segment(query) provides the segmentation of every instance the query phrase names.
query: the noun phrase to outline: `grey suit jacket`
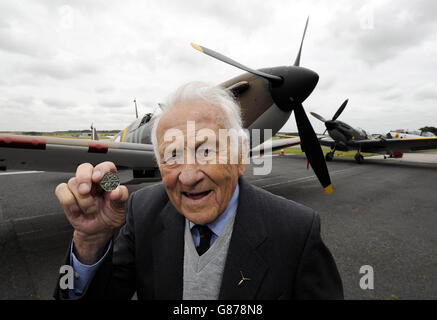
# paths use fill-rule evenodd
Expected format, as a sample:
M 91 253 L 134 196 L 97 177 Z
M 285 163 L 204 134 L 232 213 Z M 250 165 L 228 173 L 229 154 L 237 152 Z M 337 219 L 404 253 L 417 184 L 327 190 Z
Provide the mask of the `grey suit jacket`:
M 312 209 L 270 193 L 248 183 L 244 178 L 239 178 L 240 192 L 238 207 L 223 276 L 219 299 L 343 299 L 342 282 L 332 256 L 320 237 L 320 218 Z M 136 290 L 138 299 L 182 299 L 183 284 L 184 232 L 184 218 L 171 203 L 162 184 L 158 184 L 137 191 L 131 194 L 128 203 L 127 221 L 118 234 L 113 247 L 86 288 L 83 298 L 130 299 Z M 60 299 L 65 298 L 67 292 L 56 287 L 54 297 Z M 238 285 L 241 279 L 241 272 L 250 279 Z M 69 252 L 65 260 L 69 263 Z

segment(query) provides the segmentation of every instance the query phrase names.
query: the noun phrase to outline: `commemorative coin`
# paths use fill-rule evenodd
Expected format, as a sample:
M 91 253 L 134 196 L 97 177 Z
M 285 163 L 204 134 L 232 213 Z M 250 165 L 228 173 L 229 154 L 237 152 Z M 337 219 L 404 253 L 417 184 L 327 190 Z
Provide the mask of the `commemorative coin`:
M 105 174 L 100 182 L 100 185 L 103 190 L 107 192 L 109 192 L 115 190 L 120 184 L 120 180 L 116 173 L 109 172 Z

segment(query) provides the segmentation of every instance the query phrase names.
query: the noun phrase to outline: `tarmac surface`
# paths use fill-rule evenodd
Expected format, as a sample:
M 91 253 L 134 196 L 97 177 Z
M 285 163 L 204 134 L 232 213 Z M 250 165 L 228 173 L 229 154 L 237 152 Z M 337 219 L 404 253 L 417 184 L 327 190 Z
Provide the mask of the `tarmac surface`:
M 415 159 L 392 160 L 367 159 L 360 166 L 352 159 L 336 159 L 328 164 L 335 193 L 326 196 L 311 169 L 306 171 L 306 159 L 300 155 L 273 156 L 273 170 L 268 176 L 253 175 L 254 164 L 247 168 L 246 178 L 252 183 L 280 196 L 302 203 L 316 210 L 320 215 L 322 223 L 322 236 L 334 257 L 341 275 L 346 299 L 437 299 L 437 153 L 426 153 L 426 162 Z M 52 172 L 8 172 L 0 172 L 0 299 L 51 299 L 59 269 L 71 240 L 72 230 L 61 209 L 54 194 L 57 184 L 68 181 L 72 174 Z M 374 270 L 374 289 L 360 289 L 360 267 L 369 264 Z M 128 183 L 130 193 L 151 183 Z

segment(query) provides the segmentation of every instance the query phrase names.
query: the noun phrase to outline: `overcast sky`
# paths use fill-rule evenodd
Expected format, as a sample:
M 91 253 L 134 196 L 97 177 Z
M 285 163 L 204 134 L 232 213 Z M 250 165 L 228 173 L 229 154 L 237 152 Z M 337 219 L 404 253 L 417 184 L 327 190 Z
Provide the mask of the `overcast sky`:
M 0 131 L 47 131 L 89 128 L 92 121 L 98 129 L 122 129 L 135 119 L 133 99 L 137 99 L 140 114 L 151 112 L 171 91 L 187 81 L 199 80 L 218 84 L 243 72 L 202 54 L 191 47 L 190 41 L 222 53 L 252 68 L 259 68 L 293 64 L 296 57 L 306 18 L 311 16 L 300 64 L 317 72 L 320 77 L 318 86 L 304 104 L 306 111 L 314 111 L 329 119 L 346 98 L 351 99 L 340 120 L 373 133 L 385 133 L 395 128 L 414 129 L 427 125 L 437 126 L 437 0 L 337 1 L 266 1 L 260 0 L 234 1 L 175 1 L 41 0 L 1 0 L 0 5 Z M 324 124 L 309 115 L 316 132 L 323 132 Z M 282 130 L 295 131 L 296 126 L 293 115 Z

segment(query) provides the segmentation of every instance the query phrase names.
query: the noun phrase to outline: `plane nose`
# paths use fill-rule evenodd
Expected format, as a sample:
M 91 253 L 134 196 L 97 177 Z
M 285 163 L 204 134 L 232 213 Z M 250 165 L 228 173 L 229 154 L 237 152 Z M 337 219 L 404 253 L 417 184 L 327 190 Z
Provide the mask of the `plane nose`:
M 325 122 L 325 125 L 328 130 L 332 130 L 336 128 L 336 122 L 332 120 L 329 120 Z
M 282 110 L 287 111 L 292 110 L 292 103 L 302 103 L 312 92 L 318 83 L 319 77 L 317 73 L 309 69 L 301 67 L 290 66 L 288 67 L 279 67 L 270 69 L 269 72 L 279 76 L 283 79 L 283 83 L 275 83 L 271 82 L 271 87 L 272 97 L 275 102 Z
M 297 102 L 301 103 L 310 95 L 318 83 L 319 77 L 317 73 L 309 69 L 304 68 L 300 68 L 296 76 L 297 78 L 294 84 L 294 90 L 296 90 Z

